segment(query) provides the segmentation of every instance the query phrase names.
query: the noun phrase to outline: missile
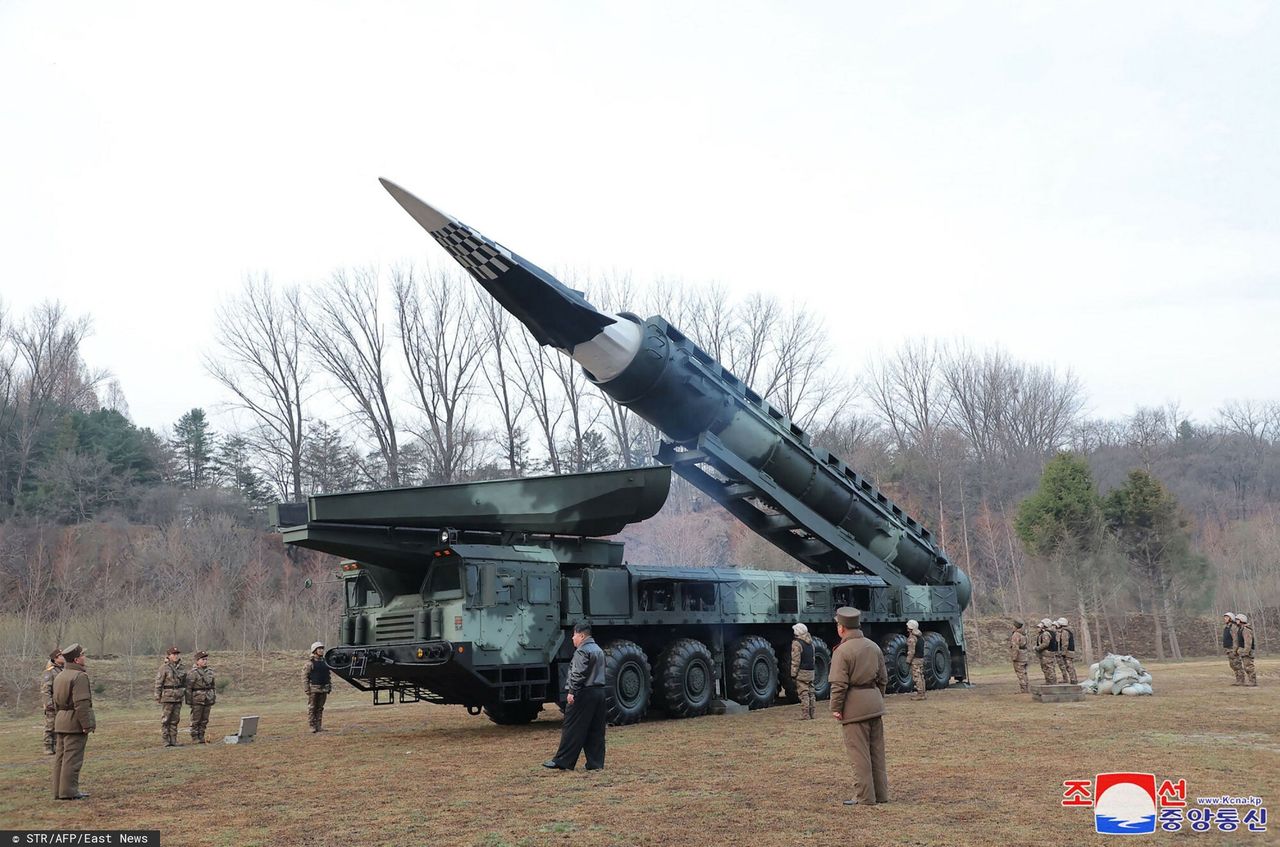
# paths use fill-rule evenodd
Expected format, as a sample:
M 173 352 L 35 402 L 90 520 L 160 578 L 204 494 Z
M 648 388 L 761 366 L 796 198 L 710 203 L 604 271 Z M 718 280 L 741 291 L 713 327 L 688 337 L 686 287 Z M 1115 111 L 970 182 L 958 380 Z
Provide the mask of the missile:
M 608 381 L 623 371 L 639 351 L 643 335 L 642 327 L 634 319 L 602 313 L 586 300 L 582 292 L 569 288 L 545 271 L 452 217 L 436 209 L 387 179 L 380 179 L 381 184 L 402 207 L 487 291 L 510 313 L 525 325 L 540 345 L 555 347 L 570 356 L 597 381 Z

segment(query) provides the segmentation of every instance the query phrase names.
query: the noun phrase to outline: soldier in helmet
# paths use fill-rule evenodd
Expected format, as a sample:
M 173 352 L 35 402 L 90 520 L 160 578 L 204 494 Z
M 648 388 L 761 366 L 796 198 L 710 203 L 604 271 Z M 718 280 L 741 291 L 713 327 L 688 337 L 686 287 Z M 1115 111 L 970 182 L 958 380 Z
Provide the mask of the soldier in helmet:
M 1233 686 L 1244 685 L 1245 679 L 1236 647 L 1236 634 L 1237 624 L 1235 612 L 1225 612 L 1223 616 L 1224 626 L 1222 636 L 1222 645 L 1234 677 Z
M 883 728 L 884 696 L 888 679 L 884 654 L 873 640 L 864 636 L 860 628 L 860 611 L 851 607 L 840 607 L 836 613 L 837 632 L 842 639 L 833 654 L 830 674 L 832 715 L 842 726 L 843 739 L 853 767 L 854 797 L 843 801 L 845 805 L 872 805 L 889 802 Z
M 182 667 L 180 648 L 171 645 L 166 654 L 166 659 L 157 672 L 154 684 L 154 699 L 162 708 L 162 736 L 165 747 L 181 746 L 177 740 L 177 734 L 182 704 L 186 698 L 186 684 L 187 670 Z
M 1027 674 L 1028 656 L 1028 640 L 1023 630 L 1025 625 L 1021 619 L 1014 619 L 1010 642 L 1010 657 L 1013 663 L 1016 677 L 1018 681 L 1020 693 L 1029 693 L 1029 683 Z
M 61 650 L 55 649 L 50 653 L 49 662 L 41 677 L 41 688 L 44 710 L 44 754 L 49 755 L 55 755 L 56 741 L 54 728 L 56 711 L 53 699 L 53 685 L 54 679 L 64 666 L 65 661 Z
M 1057 646 L 1055 637 L 1050 628 L 1050 620 L 1046 618 L 1039 622 L 1035 645 L 1035 649 L 1046 684 L 1053 685 L 1057 683 L 1056 672 L 1054 666 L 1054 660 Z
M 187 680 L 188 690 L 188 701 L 191 708 L 190 717 L 190 732 L 194 743 L 206 743 L 205 734 L 211 708 L 216 700 L 216 687 L 214 670 L 208 666 L 208 652 L 199 651 L 194 654 L 196 665 L 188 674 Z
M 815 694 L 814 689 L 815 661 L 813 640 L 804 623 L 795 623 L 793 627 L 793 637 L 791 656 L 791 673 L 795 682 L 795 686 L 801 709 L 799 720 L 812 720 L 815 716 Z
M 1073 631 L 1065 617 L 1060 617 L 1055 623 L 1056 628 L 1057 648 L 1056 659 L 1063 683 L 1079 684 L 1074 667 L 1075 644 Z
M 909 659 L 914 690 L 910 700 L 922 700 L 926 699 L 925 691 L 926 687 L 923 670 L 924 658 L 924 639 L 916 620 L 908 620 L 907 625 L 907 641 L 906 654 Z
M 308 701 L 308 721 L 313 733 L 323 732 L 322 723 L 324 706 L 328 695 L 332 690 L 330 669 L 324 659 L 324 644 L 318 641 L 311 645 L 309 658 L 304 668 L 304 686 Z
M 1241 671 L 1246 680 L 1243 684 L 1252 687 L 1257 686 L 1256 670 L 1254 660 L 1255 642 L 1253 629 L 1246 615 L 1242 613 L 1237 615 L 1237 625 L 1236 642 Z

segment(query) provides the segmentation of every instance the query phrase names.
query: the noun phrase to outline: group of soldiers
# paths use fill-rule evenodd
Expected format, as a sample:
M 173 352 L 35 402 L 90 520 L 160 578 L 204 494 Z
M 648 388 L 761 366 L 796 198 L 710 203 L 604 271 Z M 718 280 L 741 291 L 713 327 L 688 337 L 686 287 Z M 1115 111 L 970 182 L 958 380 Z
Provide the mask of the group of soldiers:
M 1060 617 L 1056 621 L 1044 617 L 1038 624 L 1034 644 L 1030 644 L 1025 629 L 1025 622 L 1019 618 L 1013 621 L 1013 630 L 1010 637 L 1010 656 L 1019 685 L 1020 693 L 1030 693 L 1027 669 L 1029 658 L 1029 648 L 1036 652 L 1046 684 L 1052 685 L 1060 683 L 1079 684 L 1074 664 L 1076 647 L 1074 633 L 1065 617 Z
M 1235 678 L 1232 686 L 1242 686 L 1257 687 L 1257 680 L 1254 659 L 1255 642 L 1253 630 L 1246 614 L 1227 612 L 1223 613 L 1224 625 L 1222 644 Z
M 161 707 L 161 731 L 165 747 L 181 746 L 177 739 L 181 708 L 184 702 L 190 706 L 190 735 L 194 743 L 208 743 L 205 734 L 211 709 L 216 701 L 216 680 L 214 670 L 208 666 L 208 652 L 198 651 L 194 655 L 196 665 L 189 670 L 182 667 L 180 649 L 175 646 L 168 649 L 165 660 L 157 672 L 154 683 L 154 699 Z

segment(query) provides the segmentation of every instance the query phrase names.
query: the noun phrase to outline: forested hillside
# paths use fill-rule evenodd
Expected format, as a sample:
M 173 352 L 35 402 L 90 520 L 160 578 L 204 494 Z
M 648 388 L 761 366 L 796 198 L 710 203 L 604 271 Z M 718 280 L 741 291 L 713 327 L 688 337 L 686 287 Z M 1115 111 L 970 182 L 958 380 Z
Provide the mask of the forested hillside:
M 183 646 L 258 652 L 331 634 L 338 602 L 327 558 L 288 551 L 265 528 L 264 504 L 333 491 L 616 468 L 648 463 L 659 438 L 652 428 L 598 393 L 568 359 L 538 347 L 467 279 L 406 266 L 387 272 L 346 268 L 304 289 L 252 278 L 215 316 L 218 343 L 206 352 L 206 369 L 222 388 L 173 421 L 134 421 L 109 362 L 86 362 L 81 352 L 93 318 L 56 303 L 0 317 L 0 681 L 10 705 L 30 696 L 30 675 L 50 646 L 75 638 L 99 653 L 147 654 L 174 640 Z M 759 295 L 737 300 L 720 287 L 665 283 L 642 287 L 619 275 L 583 276 L 559 274 L 605 307 L 665 315 L 778 408 L 932 529 L 974 582 L 975 612 L 1084 617 L 1097 639 L 1130 611 L 1154 615 L 1160 654 L 1179 655 L 1177 621 L 1188 615 L 1228 608 L 1257 615 L 1264 643 L 1280 602 L 1280 406 L 1271 397 L 1227 398 L 1209 419 L 1195 419 L 1173 403 L 1108 420 L 1089 415 L 1089 388 L 1064 369 L 1014 359 L 993 345 L 914 339 L 862 362 L 837 361 L 830 338 L 843 330 L 812 310 Z M 631 561 L 786 568 L 793 565 L 687 486 L 678 484 L 662 514 L 624 533 Z M 1178 396 L 1177 374 L 1169 374 L 1167 394 Z

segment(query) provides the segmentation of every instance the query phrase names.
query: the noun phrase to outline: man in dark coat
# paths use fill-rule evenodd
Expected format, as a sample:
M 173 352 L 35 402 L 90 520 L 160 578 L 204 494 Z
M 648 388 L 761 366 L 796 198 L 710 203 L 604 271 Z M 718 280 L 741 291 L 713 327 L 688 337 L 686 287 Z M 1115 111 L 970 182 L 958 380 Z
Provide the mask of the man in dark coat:
M 559 748 L 553 758 L 543 763 L 544 768 L 574 771 L 580 752 L 586 752 L 586 770 L 602 769 L 604 765 L 607 716 L 605 693 L 605 654 L 592 637 L 590 623 L 580 622 L 574 626 L 573 640 L 576 650 L 571 661 L 567 685 L 567 705 Z

